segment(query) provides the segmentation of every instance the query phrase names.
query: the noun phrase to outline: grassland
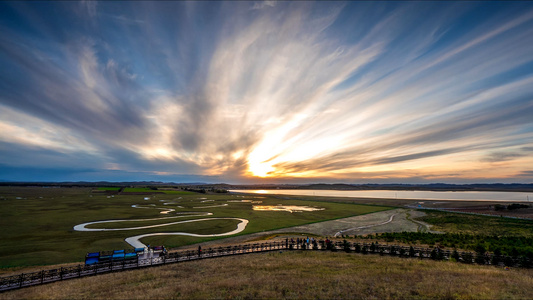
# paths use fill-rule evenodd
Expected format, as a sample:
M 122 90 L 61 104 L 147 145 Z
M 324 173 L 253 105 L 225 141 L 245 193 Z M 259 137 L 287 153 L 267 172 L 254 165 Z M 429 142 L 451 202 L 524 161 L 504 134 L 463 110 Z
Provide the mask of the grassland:
M 135 235 L 148 233 L 177 231 L 204 234 L 235 230 L 236 222 L 229 220 L 215 220 L 207 222 L 196 222 L 181 226 L 176 225 L 138 230 L 99 232 L 81 232 L 72 230 L 75 225 L 92 221 L 107 220 L 128 220 L 167 217 L 173 214 L 161 215 L 159 209 L 146 209 L 132 208 L 133 204 L 156 208 L 172 208 L 179 212 L 211 212 L 216 218 L 243 218 L 251 221 L 241 235 L 253 233 L 369 213 L 389 209 L 388 207 L 329 202 L 309 201 L 279 198 L 273 196 L 257 198 L 227 194 L 198 194 L 189 192 L 171 191 L 179 194 L 165 194 L 155 193 L 149 196 L 150 200 L 143 200 L 147 195 L 109 195 L 86 188 L 0 187 L 0 228 L 5 229 L 0 232 L 0 268 L 23 266 L 56 264 L 82 261 L 86 252 L 130 248 L 123 238 Z M 248 202 L 227 202 L 247 199 L 262 201 L 264 205 L 273 205 L 282 204 L 319 206 L 326 210 L 299 213 L 258 211 L 252 210 L 252 204 Z M 215 239 L 174 236 L 160 236 L 143 239 L 143 242 L 153 245 L 162 244 L 168 247 L 175 247 Z M 130 227 L 132 222 L 115 222 L 114 227 Z M 160 220 L 141 222 L 146 225 L 159 224 Z M 190 216 L 174 220 L 183 220 L 199 218 Z M 229 204 L 221 207 L 207 207 L 220 204 Z
M 142 188 L 137 187 L 133 188 L 124 188 L 123 191 L 125 193 L 162 193 L 172 195 L 192 195 L 196 194 L 196 193 L 188 191 L 166 190 L 162 190 L 149 188 Z
M 438 246 L 442 249 L 457 249 L 467 251 L 483 252 L 487 251 L 495 253 L 517 257 L 521 256 L 533 258 L 533 220 L 516 219 L 467 214 L 462 214 L 438 211 L 424 210 L 421 215 L 412 219 L 431 224 L 431 229 L 439 234 L 421 231 L 415 232 L 406 232 L 392 231 L 367 235 L 361 234 L 355 236 L 346 236 L 351 239 L 355 238 L 364 242 L 374 241 L 399 243 L 411 245 L 422 245 L 432 247 Z
M 449 262 L 398 258 L 374 255 L 350 254 L 340 252 L 286 251 L 282 253 L 257 254 L 189 262 L 154 268 L 116 273 L 61 282 L 53 284 L 22 289 L 0 294 L 0 299 L 188 299 L 205 299 L 209 298 L 244 299 L 266 298 L 275 299 L 343 299 L 347 298 L 384 299 L 531 299 L 533 295 L 533 269 L 512 269 L 508 271 L 490 266 L 467 265 Z
M 102 191 L 118 191 L 122 188 L 118 187 L 98 187 L 97 190 Z
M 533 269 L 512 269 L 508 271 L 498 267 L 461 264 L 452 262 L 397 258 L 337 252 L 285 251 L 205 260 L 79 279 L 3 293 L 0 299 L 74 299 L 179 298 L 184 299 L 227 298 L 315 298 L 422 299 L 432 298 L 461 299 L 533 299 Z M 234 229 L 236 220 L 215 220 L 143 230 L 110 232 L 74 232 L 71 227 L 79 223 L 109 219 L 137 219 L 172 216 L 159 214 L 158 208 L 173 208 L 180 212 L 214 212 L 213 217 L 235 217 L 249 219 L 250 223 L 242 235 L 365 214 L 390 209 L 384 206 L 360 205 L 366 200 L 310 197 L 215 194 L 181 194 L 177 195 L 155 194 L 149 196 L 150 200 L 144 200 L 145 195 L 108 195 L 85 189 L 0 188 L 0 224 L 11 232 L 0 232 L 0 238 L 9 242 L 0 246 L 0 263 L 18 266 L 43 263 L 42 256 L 47 255 L 47 263 L 79 261 L 87 251 L 126 248 L 124 237 L 150 232 L 181 231 L 200 233 L 223 232 L 229 228 Z M 432 230 L 453 233 L 512 237 L 516 236 L 533 237 L 533 222 L 521 220 L 461 214 L 425 210 L 426 215 L 416 219 L 433 225 Z M 254 211 L 250 202 L 232 202 L 240 200 L 262 201 L 262 205 L 306 205 L 326 208 L 325 210 L 301 213 Z M 160 236 L 143 239 L 145 243 L 166 245 L 172 247 L 213 240 L 205 238 Z M 155 220 L 92 225 L 91 228 L 114 226 L 112 228 L 159 224 L 167 221 Z M 386 200 L 372 200 L 371 204 L 386 204 Z M 141 204 L 145 209 L 132 208 L 131 204 Z M 3 269 L 8 273 L 26 270 Z M 188 216 L 175 221 L 197 218 Z M 403 200 L 394 203 L 403 206 Z M 46 225 L 47 231 L 38 231 Z M 223 204 L 228 206 L 211 207 Z
M 452 233 L 480 234 L 500 236 L 518 236 L 533 237 L 533 221 L 529 220 L 506 218 L 486 216 L 466 214 L 461 214 L 439 211 L 426 211 L 426 216 L 419 218 L 419 220 L 432 224 L 434 230 Z

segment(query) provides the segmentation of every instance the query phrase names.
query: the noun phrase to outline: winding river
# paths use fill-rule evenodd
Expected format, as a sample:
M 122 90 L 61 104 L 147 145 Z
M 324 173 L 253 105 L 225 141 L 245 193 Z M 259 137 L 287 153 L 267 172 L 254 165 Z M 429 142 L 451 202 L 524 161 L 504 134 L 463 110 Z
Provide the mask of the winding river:
M 198 234 L 183 232 L 172 232 L 152 233 L 144 234 L 128 237 L 124 240 L 134 248 L 143 248 L 147 246 L 140 241 L 143 238 L 153 236 L 172 235 L 176 235 L 198 237 L 216 237 L 232 235 L 242 232 L 250 221 L 240 218 L 205 218 L 181 221 L 170 222 L 161 224 L 122 228 L 87 228 L 87 226 L 98 224 L 120 222 L 130 222 L 151 221 L 172 219 L 188 217 L 203 217 L 213 215 L 213 213 L 207 212 L 181 212 L 176 216 L 157 218 L 142 219 L 112 220 L 94 221 L 76 225 L 73 229 L 76 231 L 115 231 L 136 230 L 160 227 L 186 223 L 198 222 L 214 220 L 238 220 L 239 222 L 235 230 L 218 234 Z M 169 208 L 148 207 L 137 205 L 132 205 L 133 208 L 155 209 L 162 210 L 160 213 L 165 215 L 176 210 Z M 222 205 L 198 207 L 199 208 L 203 208 L 223 206 L 227 206 L 227 204 Z

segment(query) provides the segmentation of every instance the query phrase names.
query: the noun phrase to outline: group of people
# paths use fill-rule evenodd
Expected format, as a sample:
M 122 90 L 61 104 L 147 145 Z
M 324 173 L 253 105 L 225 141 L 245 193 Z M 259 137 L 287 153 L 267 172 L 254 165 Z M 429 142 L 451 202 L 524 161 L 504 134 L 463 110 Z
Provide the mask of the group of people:
M 311 237 L 313 238 L 305 237 L 307 238 L 297 238 L 295 242 L 293 238 L 290 239 L 290 245 L 287 237 L 286 240 L 286 245 L 288 249 L 290 247 L 288 246 L 293 246 L 293 248 L 295 244 L 297 248 L 304 249 L 311 249 L 311 246 L 316 249 L 318 248 L 318 242 L 315 238 Z

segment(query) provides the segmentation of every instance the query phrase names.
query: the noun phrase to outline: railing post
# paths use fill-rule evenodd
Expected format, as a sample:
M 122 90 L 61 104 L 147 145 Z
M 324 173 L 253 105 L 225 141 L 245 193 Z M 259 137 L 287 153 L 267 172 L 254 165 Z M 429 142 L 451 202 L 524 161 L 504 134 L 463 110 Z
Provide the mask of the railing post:
M 63 267 L 61 267 L 60 270 L 60 279 L 63 280 Z
M 81 265 L 78 265 L 78 277 L 81 277 Z
M 24 274 L 23 272 L 20 276 L 19 281 L 19 287 L 22 287 L 24 278 Z

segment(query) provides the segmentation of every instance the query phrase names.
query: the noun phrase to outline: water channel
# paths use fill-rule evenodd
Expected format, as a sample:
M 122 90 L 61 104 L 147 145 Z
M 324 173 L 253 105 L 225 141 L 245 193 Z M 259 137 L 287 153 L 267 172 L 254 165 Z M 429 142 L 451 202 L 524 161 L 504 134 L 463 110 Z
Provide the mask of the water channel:
M 230 192 L 246 193 L 265 194 L 299 195 L 304 196 L 348 197 L 369 198 L 402 199 L 425 200 L 443 200 L 466 201 L 496 201 L 519 202 L 529 202 L 533 203 L 533 193 L 517 192 L 498 192 L 476 191 L 419 191 L 397 190 L 314 190 L 294 189 L 290 190 L 277 189 L 273 190 L 230 190 Z

